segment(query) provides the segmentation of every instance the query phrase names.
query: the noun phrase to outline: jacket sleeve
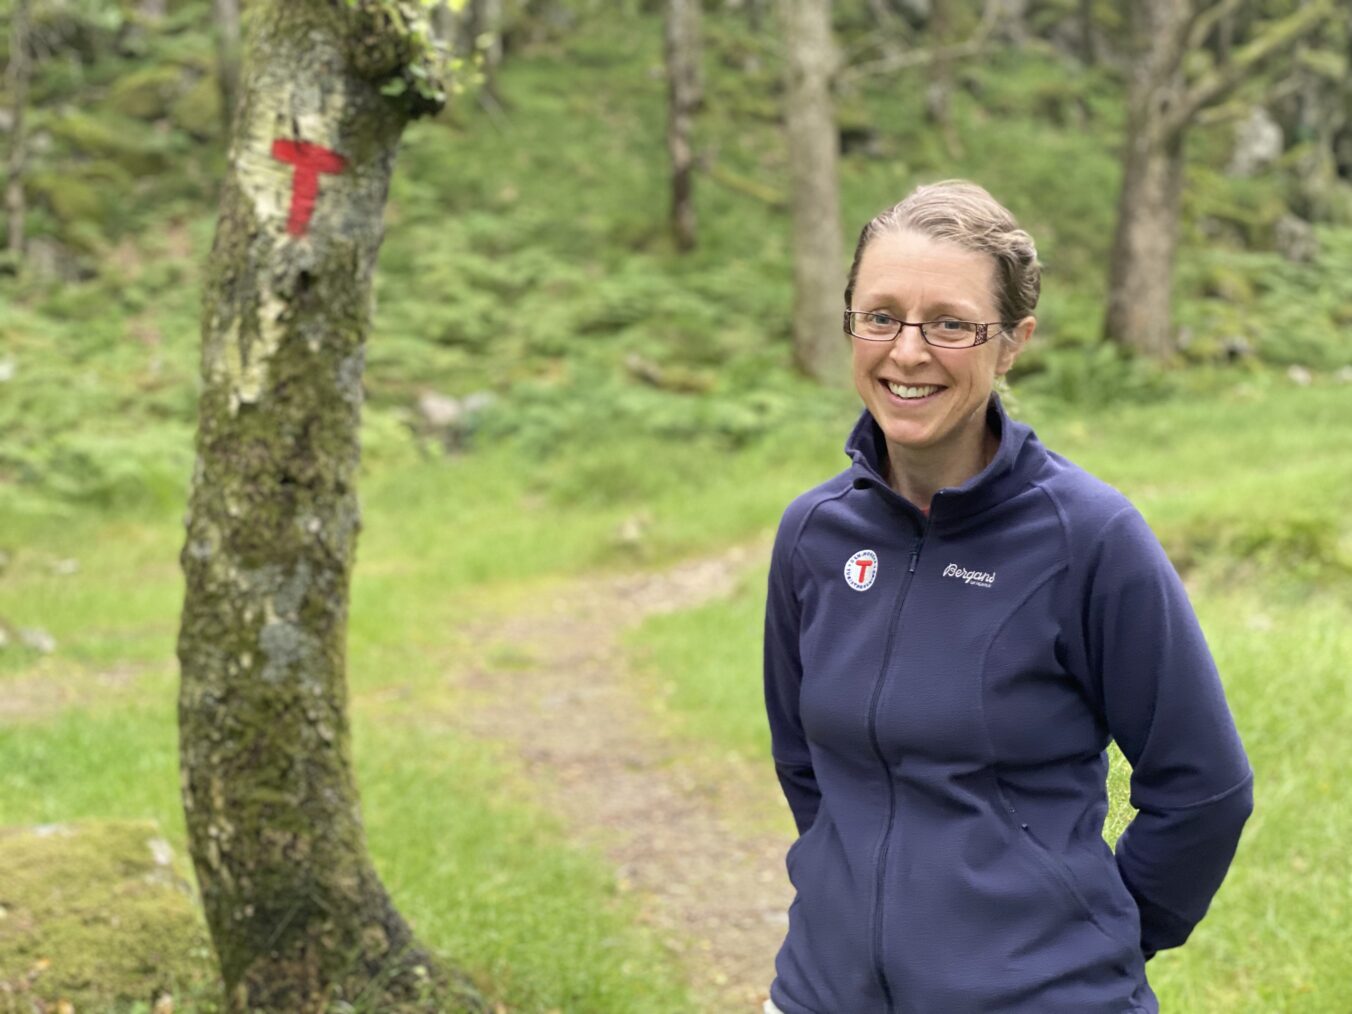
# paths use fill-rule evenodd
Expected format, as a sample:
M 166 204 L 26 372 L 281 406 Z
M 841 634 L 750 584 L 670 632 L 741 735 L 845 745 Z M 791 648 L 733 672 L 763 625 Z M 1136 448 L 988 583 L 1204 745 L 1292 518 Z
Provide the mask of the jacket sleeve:
M 1108 729 L 1132 767 L 1130 801 L 1138 812 L 1116 845 L 1116 863 L 1140 910 L 1142 951 L 1147 960 L 1160 950 L 1181 945 L 1204 916 L 1232 861 L 1243 826 L 1253 809 L 1253 774 L 1230 712 L 1218 674 L 1184 587 L 1152 531 L 1135 508 L 1127 506 L 1105 525 L 1087 602 L 1087 637 L 1090 661 L 1100 676 Z
M 765 700 L 776 772 L 800 835 L 812 824 L 818 808 L 820 795 L 799 713 L 799 695 L 802 673 L 799 650 L 800 604 L 794 589 L 792 561 L 798 526 L 792 519 L 794 512 L 791 507 L 781 522 L 772 553 L 765 611 L 763 666 Z

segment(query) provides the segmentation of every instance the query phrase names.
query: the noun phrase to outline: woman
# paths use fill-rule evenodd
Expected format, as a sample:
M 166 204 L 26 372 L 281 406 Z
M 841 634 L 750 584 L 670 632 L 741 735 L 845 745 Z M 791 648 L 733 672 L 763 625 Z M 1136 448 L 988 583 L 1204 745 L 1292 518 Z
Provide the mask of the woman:
M 854 379 L 865 408 L 845 445 L 852 466 L 788 506 L 773 549 L 766 615 L 765 694 L 777 772 L 800 833 L 785 859 L 796 892 L 766 1011 L 794 1014 L 1122 1014 L 1159 1011 L 1144 965 L 1158 950 L 1181 945 L 1203 915 L 1225 874 L 1252 806 L 1252 774 L 1209 652 L 1180 581 L 1140 513 L 1115 490 L 1044 447 L 1027 425 L 1009 419 L 993 389 L 1033 335 L 1040 278 L 1033 242 L 1004 207 L 973 183 L 950 181 L 920 188 L 862 229 L 845 293 Z M 1112 852 L 1102 838 L 1109 737 L 1132 763 L 1131 800 L 1139 812 Z

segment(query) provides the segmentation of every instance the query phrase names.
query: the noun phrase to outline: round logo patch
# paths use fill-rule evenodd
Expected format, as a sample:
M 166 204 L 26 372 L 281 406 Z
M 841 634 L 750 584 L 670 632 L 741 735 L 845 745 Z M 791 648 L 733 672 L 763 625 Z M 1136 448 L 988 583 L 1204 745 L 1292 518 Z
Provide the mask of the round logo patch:
M 851 556 L 845 566 L 844 571 L 845 578 L 850 587 L 858 591 L 867 591 L 875 581 L 878 567 L 878 558 L 875 552 L 871 550 L 860 550 Z

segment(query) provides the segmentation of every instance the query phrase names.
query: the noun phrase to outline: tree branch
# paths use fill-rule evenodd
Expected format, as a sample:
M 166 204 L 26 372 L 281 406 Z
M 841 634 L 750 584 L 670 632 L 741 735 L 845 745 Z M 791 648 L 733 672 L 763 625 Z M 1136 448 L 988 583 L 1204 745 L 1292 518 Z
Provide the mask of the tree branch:
M 1163 126 L 1166 134 L 1176 134 L 1192 122 L 1201 110 L 1220 101 L 1271 58 L 1290 48 L 1322 26 L 1333 11 L 1331 0 L 1314 0 L 1295 13 L 1273 24 L 1262 34 L 1239 49 L 1227 65 L 1212 68 L 1191 84 L 1180 101 L 1166 118 Z
M 981 21 L 969 39 L 951 46 L 930 49 L 895 52 L 876 60 L 865 63 L 845 65 L 836 75 L 836 82 L 841 85 L 852 85 L 866 77 L 891 73 L 899 70 L 929 66 L 938 61 L 976 55 L 984 51 L 996 20 L 988 6 Z

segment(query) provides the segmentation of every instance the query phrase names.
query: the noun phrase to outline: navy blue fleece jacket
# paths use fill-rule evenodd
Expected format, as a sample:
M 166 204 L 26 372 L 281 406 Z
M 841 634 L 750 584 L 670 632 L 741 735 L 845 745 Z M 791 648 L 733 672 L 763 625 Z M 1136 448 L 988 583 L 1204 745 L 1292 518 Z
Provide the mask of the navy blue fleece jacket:
M 866 411 L 848 439 L 851 468 L 793 501 L 783 516 L 772 555 L 765 626 L 765 694 L 776 769 L 800 833 L 785 859 L 796 894 L 770 994 L 785 1014 L 1118 1014 L 1159 1011 L 1144 965 L 1156 951 L 1183 944 L 1219 888 L 1252 807 L 1252 774 L 1207 646 L 1182 584 L 1143 517 L 1120 493 L 1044 447 L 1028 426 L 1009 418 L 993 395 L 987 420 L 1001 439 L 995 459 L 967 484 L 936 493 L 928 519 L 884 482 L 885 440 Z M 1102 838 L 1109 739 L 1115 740 L 1132 767 L 1131 803 L 1139 811 L 1112 851 Z

